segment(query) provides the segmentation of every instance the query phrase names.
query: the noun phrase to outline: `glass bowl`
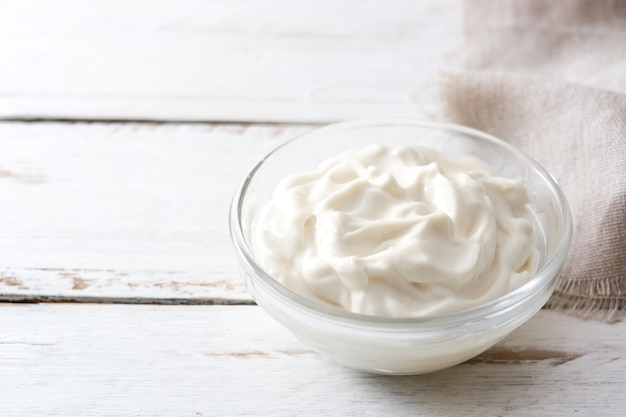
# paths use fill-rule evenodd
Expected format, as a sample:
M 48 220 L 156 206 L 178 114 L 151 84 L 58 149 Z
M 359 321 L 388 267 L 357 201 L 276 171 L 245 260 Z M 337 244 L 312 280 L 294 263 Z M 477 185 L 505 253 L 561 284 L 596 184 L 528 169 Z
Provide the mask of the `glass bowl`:
M 301 135 L 277 148 L 258 163 L 236 191 L 230 210 L 230 231 L 247 289 L 259 306 L 311 348 L 336 361 L 356 369 L 382 374 L 415 374 L 431 372 L 458 364 L 484 351 L 532 317 L 546 302 L 555 288 L 557 276 L 563 264 L 570 245 L 572 230 L 571 215 L 564 195 L 552 177 L 534 161 L 508 144 L 490 135 L 467 127 L 450 124 L 399 119 L 382 119 L 337 123 Z M 474 156 L 485 162 L 498 175 L 519 180 L 526 186 L 531 200 L 529 206 L 535 218 L 540 259 L 538 271 L 530 281 L 518 289 L 492 301 L 461 312 L 424 318 L 399 318 L 377 317 L 352 313 L 306 298 L 283 285 L 263 270 L 256 258 L 253 248 L 255 226 L 261 209 L 270 199 L 275 185 L 288 174 L 314 170 L 322 161 L 348 150 L 360 148 L 373 143 L 388 145 L 407 145 L 428 147 L 443 153 Z

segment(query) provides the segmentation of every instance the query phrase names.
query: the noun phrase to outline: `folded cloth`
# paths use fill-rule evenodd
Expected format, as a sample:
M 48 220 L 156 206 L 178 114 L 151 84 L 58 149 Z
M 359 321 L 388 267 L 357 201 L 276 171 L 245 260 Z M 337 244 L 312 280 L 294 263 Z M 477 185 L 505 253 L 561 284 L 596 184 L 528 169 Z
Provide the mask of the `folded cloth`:
M 585 317 L 596 316 L 609 321 L 619 321 L 626 311 L 626 1 L 592 0 L 548 1 L 540 0 L 481 0 L 465 2 L 465 71 L 443 74 L 441 78 L 442 112 L 444 119 L 471 126 L 495 135 L 511 143 L 533 157 L 557 179 L 570 202 L 574 221 L 574 236 L 570 252 L 548 307 Z

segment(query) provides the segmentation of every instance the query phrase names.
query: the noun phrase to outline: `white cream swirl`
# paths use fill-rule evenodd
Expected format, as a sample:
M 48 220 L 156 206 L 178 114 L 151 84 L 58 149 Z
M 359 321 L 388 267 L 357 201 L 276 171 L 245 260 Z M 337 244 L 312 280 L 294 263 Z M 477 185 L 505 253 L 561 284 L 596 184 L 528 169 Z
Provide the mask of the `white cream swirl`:
M 380 316 L 403 317 L 430 316 L 464 310 L 506 294 L 528 281 L 536 271 L 538 260 L 532 217 L 527 207 L 528 195 L 521 182 L 496 176 L 481 162 L 473 158 L 448 156 L 425 148 L 370 146 L 340 155 L 324 162 L 313 172 L 289 176 L 277 185 L 271 201 L 263 208 L 257 224 L 255 254 L 267 272 L 285 285 L 306 296 L 357 313 Z

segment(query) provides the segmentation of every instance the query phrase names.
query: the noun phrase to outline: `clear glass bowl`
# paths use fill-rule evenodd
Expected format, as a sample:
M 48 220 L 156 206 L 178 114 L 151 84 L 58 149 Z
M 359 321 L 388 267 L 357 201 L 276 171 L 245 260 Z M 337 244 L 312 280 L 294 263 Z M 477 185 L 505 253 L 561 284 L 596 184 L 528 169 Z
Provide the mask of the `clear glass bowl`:
M 458 125 L 400 119 L 382 119 L 333 124 L 302 135 L 280 146 L 257 164 L 236 192 L 230 209 L 230 231 L 248 291 L 262 308 L 307 345 L 334 360 L 353 368 L 376 373 L 395 374 L 414 374 L 430 372 L 458 364 L 484 351 L 532 317 L 546 302 L 555 288 L 556 280 L 569 248 L 572 234 L 572 219 L 565 197 L 551 176 L 534 161 L 506 143 L 488 134 Z M 260 210 L 269 199 L 276 184 L 288 174 L 313 170 L 324 160 L 345 151 L 362 147 L 374 143 L 389 145 L 412 145 L 428 147 L 444 153 L 475 156 L 487 163 L 498 175 L 523 181 L 531 198 L 530 207 L 535 217 L 538 237 L 537 246 L 541 253 L 538 271 L 531 281 L 513 292 L 479 306 L 461 312 L 427 318 L 389 318 L 360 315 L 318 303 L 291 290 L 266 273 L 256 260 L 253 248 L 254 232 Z

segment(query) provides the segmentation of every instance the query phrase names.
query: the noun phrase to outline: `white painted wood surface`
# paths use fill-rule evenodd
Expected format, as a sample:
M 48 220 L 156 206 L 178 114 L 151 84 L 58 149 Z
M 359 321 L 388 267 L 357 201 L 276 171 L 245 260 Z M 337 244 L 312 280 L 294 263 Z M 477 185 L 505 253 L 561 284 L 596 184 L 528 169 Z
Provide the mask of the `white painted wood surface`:
M 182 125 L 75 123 L 15 123 L 0 123 L 0 195 L 4 196 L 0 209 L 0 299 L 20 300 L 35 296 L 65 296 L 79 301 L 88 298 L 211 299 L 250 300 L 239 279 L 228 231 L 228 208 L 235 189 L 258 160 L 280 143 L 311 128 L 306 126 L 238 125 Z
M 438 373 L 413 377 L 383 377 L 353 371 L 331 362 L 308 349 L 254 306 L 113 306 L 49 304 L 45 305 L 0 305 L 0 400 L 3 416 L 271 416 L 467 416 L 622 416 L 626 407 L 626 323 L 607 325 L 582 321 L 552 312 L 544 311 L 490 351 L 467 363 Z
M 578 320 L 545 310 L 495 348 L 467 363 L 439 373 L 417 377 L 382 377 L 351 371 L 310 351 L 255 306 L 143 305 L 135 304 L 232 304 L 252 302 L 239 279 L 227 231 L 227 210 L 236 185 L 260 157 L 282 142 L 314 126 L 290 122 L 322 122 L 354 118 L 390 116 L 427 117 L 434 113 L 435 76 L 440 69 L 454 68 L 461 29 L 458 1 L 351 0 L 303 2 L 284 0 L 131 0 L 122 2 L 65 0 L 3 1 L 0 16 L 0 119 L 67 119 L 63 122 L 0 122 L 0 408 L 2 416 L 290 416 L 295 415 L 398 416 L 622 416 L 626 407 L 626 322 L 613 325 Z M 213 123 L 191 124 L 71 122 L 84 119 L 109 120 L 200 121 Z M 5 301 L 51 301 L 55 303 L 13 304 Z M 216 123 L 235 120 L 245 124 Z
M 401 0 L 336 1 L 246 0 L 131 0 L 118 2 L 69 0 L 22 0 L 1 2 L 0 28 L 0 118 L 62 118 L 167 120 L 316 122 L 368 117 L 395 116 L 424 117 L 432 112 L 432 92 L 437 71 L 453 65 L 460 32 L 458 0 L 405 1 Z

